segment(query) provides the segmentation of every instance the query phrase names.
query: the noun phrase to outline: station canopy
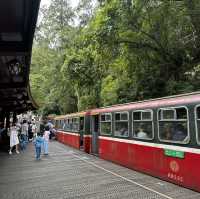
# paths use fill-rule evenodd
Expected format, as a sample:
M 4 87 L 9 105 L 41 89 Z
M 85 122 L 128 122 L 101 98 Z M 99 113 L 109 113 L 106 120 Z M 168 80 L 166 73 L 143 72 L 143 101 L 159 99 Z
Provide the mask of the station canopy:
M 32 110 L 36 108 L 34 101 L 31 96 L 29 84 L 29 75 L 30 67 L 31 55 L 33 40 L 39 8 L 40 0 L 1 0 L 0 3 L 0 110 L 16 112 L 20 113 L 28 110 Z

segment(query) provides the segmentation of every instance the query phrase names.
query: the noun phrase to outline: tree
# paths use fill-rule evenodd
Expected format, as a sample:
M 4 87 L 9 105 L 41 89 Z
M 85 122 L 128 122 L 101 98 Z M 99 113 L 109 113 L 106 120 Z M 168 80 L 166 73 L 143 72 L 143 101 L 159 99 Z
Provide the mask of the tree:
M 171 1 L 155 0 L 130 0 L 122 1 L 118 0 L 100 1 L 94 6 L 93 0 L 81 0 L 77 8 L 73 9 L 69 6 L 69 1 L 65 0 L 53 0 L 49 8 L 43 8 L 43 14 L 44 18 L 38 28 L 35 46 L 33 52 L 33 59 L 31 79 L 34 94 L 42 106 L 42 110 L 47 113 L 53 110 L 61 113 L 65 113 L 118 103 L 122 103 L 194 91 L 199 89 L 200 77 L 200 55 L 199 50 L 200 40 L 199 36 L 200 30 L 199 19 L 200 13 L 200 2 L 195 0 Z

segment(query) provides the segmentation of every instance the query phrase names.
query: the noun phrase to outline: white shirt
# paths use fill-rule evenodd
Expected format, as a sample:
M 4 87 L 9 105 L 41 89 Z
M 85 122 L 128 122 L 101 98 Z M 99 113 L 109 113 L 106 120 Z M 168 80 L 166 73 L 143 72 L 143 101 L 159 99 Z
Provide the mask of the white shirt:
M 36 128 L 37 130 L 36 124 L 33 124 L 32 127 L 32 132 L 35 133 L 36 133 Z
M 43 136 L 45 141 L 49 141 L 49 139 L 50 131 L 45 131 Z
M 142 131 L 141 131 L 137 133 L 137 137 L 140 138 L 150 138 L 146 135 L 148 134 Z

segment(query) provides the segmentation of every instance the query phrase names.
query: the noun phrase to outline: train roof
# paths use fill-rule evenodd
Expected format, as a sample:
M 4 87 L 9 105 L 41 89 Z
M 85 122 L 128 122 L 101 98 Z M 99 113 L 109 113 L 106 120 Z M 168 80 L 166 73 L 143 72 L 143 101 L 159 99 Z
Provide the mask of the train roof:
M 55 120 L 64 119 L 75 117 L 79 117 L 84 116 L 88 113 L 85 111 L 81 112 L 72 113 L 68 114 L 55 117 Z
M 51 114 L 47 116 L 47 119 L 53 119 L 58 116 L 54 114 Z
M 170 96 L 159 98 L 152 99 L 134 102 L 129 103 L 119 104 L 114 105 L 105 107 L 95 108 L 90 110 L 74 113 L 72 113 L 55 117 L 55 120 L 64 119 L 74 117 L 79 117 L 87 115 L 96 115 L 100 113 L 112 112 L 121 111 L 127 111 L 132 109 L 136 109 L 138 110 L 155 108 L 160 107 L 175 106 L 179 105 L 182 106 L 185 104 L 190 104 L 199 102 L 200 104 L 200 91 L 196 92 L 194 92 L 185 94 Z
M 63 119 L 65 115 L 60 115 L 53 118 L 56 120 Z
M 97 115 L 95 114 L 101 113 L 117 111 L 124 111 L 132 109 L 138 109 L 136 110 L 144 109 L 160 107 L 173 106 L 196 103 L 199 102 L 200 104 L 200 92 L 198 91 L 199 92 L 195 92 L 184 94 L 171 96 L 160 98 L 151 99 L 147 100 L 134 102 L 121 104 L 118 104 L 110 106 L 98 108 L 90 110 L 90 114 L 93 115 Z

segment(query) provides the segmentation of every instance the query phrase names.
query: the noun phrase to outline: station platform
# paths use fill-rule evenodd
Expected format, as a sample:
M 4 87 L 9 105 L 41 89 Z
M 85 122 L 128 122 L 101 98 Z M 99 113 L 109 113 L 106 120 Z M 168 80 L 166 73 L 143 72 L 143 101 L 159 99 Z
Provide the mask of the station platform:
M 49 155 L 47 156 L 42 155 L 41 160 L 37 161 L 35 159 L 33 146 L 30 142 L 26 151 L 19 154 L 14 153 L 11 155 L 1 152 L 0 155 L 0 199 L 109 199 L 180 199 L 200 199 L 200 193 L 195 192 L 144 174 L 137 172 L 101 159 L 97 157 L 69 147 L 52 140 L 49 146 Z

